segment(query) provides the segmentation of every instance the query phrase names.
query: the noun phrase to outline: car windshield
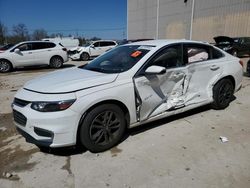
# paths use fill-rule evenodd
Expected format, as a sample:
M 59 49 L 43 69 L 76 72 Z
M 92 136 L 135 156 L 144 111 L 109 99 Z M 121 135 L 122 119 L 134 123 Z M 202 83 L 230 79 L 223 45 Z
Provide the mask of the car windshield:
M 92 43 L 91 42 L 87 42 L 87 43 L 81 46 L 86 47 L 87 47 L 91 45 Z
M 105 73 L 120 73 L 128 70 L 134 66 L 144 55 L 148 53 L 153 46 L 143 45 L 130 45 L 126 46 L 121 46 L 114 49 L 95 59 L 88 64 L 78 67 L 80 68 L 93 71 Z

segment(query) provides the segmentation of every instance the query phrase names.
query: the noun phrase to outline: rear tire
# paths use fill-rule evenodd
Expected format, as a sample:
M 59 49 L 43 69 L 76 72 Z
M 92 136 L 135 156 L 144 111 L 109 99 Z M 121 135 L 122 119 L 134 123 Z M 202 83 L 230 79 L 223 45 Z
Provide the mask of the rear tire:
M 83 52 L 80 57 L 81 60 L 85 61 L 89 60 L 90 57 L 88 53 L 84 52 Z
M 53 68 L 57 68 L 55 69 L 60 68 L 63 66 L 63 59 L 59 56 L 55 56 L 51 58 L 50 63 L 50 67 Z
M 217 110 L 224 109 L 229 106 L 230 103 L 232 99 L 234 91 L 234 86 L 231 80 L 227 79 L 223 79 L 216 83 L 216 84 L 213 89 L 213 96 L 214 102 L 212 103 L 212 107 Z
M 0 60 L 0 73 L 4 73 L 9 72 L 12 70 L 12 65 L 9 61 L 5 60 Z
M 126 124 L 125 117 L 123 112 L 117 105 L 111 104 L 105 104 L 98 106 L 87 113 L 85 117 L 80 126 L 79 132 L 80 140 L 81 144 L 85 146 L 88 150 L 95 153 L 98 152 L 102 152 L 109 149 L 118 144 L 122 137 L 125 131 Z

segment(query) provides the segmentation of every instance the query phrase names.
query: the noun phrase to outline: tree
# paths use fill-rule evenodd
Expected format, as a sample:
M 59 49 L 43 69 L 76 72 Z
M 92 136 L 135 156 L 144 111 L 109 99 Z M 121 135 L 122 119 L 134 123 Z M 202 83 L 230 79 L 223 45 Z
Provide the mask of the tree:
M 101 40 L 101 38 L 97 37 L 93 36 L 95 37 L 93 37 L 88 40 L 93 41 Z
M 7 28 L 3 23 L 2 24 L 0 20 L 0 43 L 1 45 L 5 43 L 6 43 L 7 32 Z
M 28 30 L 25 24 L 19 23 L 21 24 L 15 25 L 13 27 L 13 39 L 17 42 L 19 42 L 24 41 L 29 39 Z
M 47 32 L 43 29 L 38 29 L 34 30 L 34 31 L 32 35 L 33 40 L 40 40 L 47 37 Z
M 86 39 L 83 37 L 78 37 L 79 42 L 79 46 L 82 46 L 86 44 Z

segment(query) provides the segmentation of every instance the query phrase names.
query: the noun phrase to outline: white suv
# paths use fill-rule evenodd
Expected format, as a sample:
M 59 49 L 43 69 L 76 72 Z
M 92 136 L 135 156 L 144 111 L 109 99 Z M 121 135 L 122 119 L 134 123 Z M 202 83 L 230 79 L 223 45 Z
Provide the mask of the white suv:
M 70 58 L 74 60 L 79 60 L 87 61 L 90 57 L 94 57 L 98 56 L 115 47 L 118 45 L 115 41 L 109 40 L 101 40 L 99 41 L 95 41 L 85 45 L 85 46 L 73 48 L 68 51 L 69 55 Z
M 27 42 L 22 42 L 16 45 L 0 54 L 0 72 L 8 72 L 17 67 L 22 67 L 40 65 L 49 65 L 49 66 L 54 68 L 58 68 L 62 67 L 63 63 L 67 61 L 68 61 L 67 50 L 64 46 L 59 43 L 48 42 L 38 41 L 25 41 Z

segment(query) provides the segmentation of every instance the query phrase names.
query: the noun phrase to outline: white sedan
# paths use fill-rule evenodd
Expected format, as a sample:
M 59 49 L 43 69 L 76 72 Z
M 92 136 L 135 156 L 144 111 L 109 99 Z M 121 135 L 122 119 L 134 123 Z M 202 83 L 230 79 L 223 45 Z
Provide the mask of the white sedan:
M 242 67 L 242 62 L 238 59 L 219 49 L 206 43 L 183 40 L 152 40 L 129 44 L 115 48 L 87 64 L 82 66 L 54 72 L 37 78 L 26 83 L 23 88 L 18 91 L 13 102 L 13 112 L 15 124 L 20 132 L 25 136 L 28 141 L 41 146 L 58 147 L 73 145 L 79 142 L 92 152 L 100 152 L 108 149 L 119 143 L 126 129 L 192 109 L 203 105 L 210 104 L 216 109 L 225 109 L 231 101 L 233 95 L 241 86 L 243 72 Z

